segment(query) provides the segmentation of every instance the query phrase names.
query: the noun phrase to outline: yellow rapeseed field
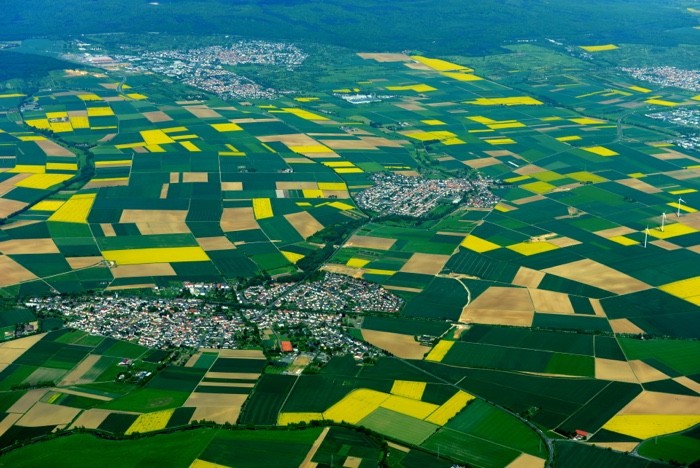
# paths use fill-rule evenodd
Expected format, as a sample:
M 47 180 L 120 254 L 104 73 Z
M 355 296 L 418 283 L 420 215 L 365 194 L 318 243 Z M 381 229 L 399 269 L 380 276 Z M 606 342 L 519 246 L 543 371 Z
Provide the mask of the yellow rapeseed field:
M 191 152 L 201 152 L 201 149 L 198 147 L 193 143 L 189 141 L 179 141 L 180 145 L 184 147 L 186 149 Z
M 486 143 L 493 145 L 503 145 L 514 144 L 517 142 L 516 141 L 510 138 L 491 138 L 489 139 L 485 139 Z
M 346 161 L 330 161 L 326 162 L 321 163 L 326 166 L 331 168 L 344 167 L 355 167 L 355 166 L 352 162 Z
M 124 435 L 129 435 L 135 433 L 144 433 L 159 430 L 165 428 L 170 418 L 174 412 L 174 409 L 170 409 L 161 411 L 143 414 L 138 417 L 126 431 Z
M 156 153 L 166 152 L 166 151 L 162 146 L 154 144 L 150 144 L 152 145 L 146 145 L 145 147 L 149 152 Z
M 473 81 L 479 81 L 484 79 L 476 75 L 470 73 L 448 72 L 443 72 L 442 75 L 456 80 L 464 82 Z
M 334 191 L 343 191 L 347 190 L 347 185 L 343 182 L 338 183 L 332 182 L 319 182 L 317 187 L 321 190 Z
M 131 159 L 123 159 L 125 160 L 97 161 L 95 162 L 95 166 L 98 167 L 103 167 L 108 166 L 112 167 L 127 166 L 131 165 L 132 161 Z
M 680 208 L 680 210 L 689 213 L 693 213 L 697 211 L 697 210 L 691 207 L 684 203 L 680 204 L 680 205 L 676 202 L 671 202 L 666 204 L 677 210 Z M 690 167 L 687 168 L 690 169 Z
M 106 106 L 104 107 L 90 107 L 87 109 L 87 113 L 88 117 L 111 116 L 115 115 L 113 111 L 110 107 Z
M 509 249 L 526 256 L 534 255 L 545 252 L 557 249 L 559 247 L 553 244 L 546 242 L 522 242 L 506 247 Z
M 29 120 L 25 120 L 25 123 L 30 126 L 39 129 L 49 129 L 50 125 L 48 119 L 27 119 Z
M 120 149 L 132 149 L 138 147 L 142 147 L 146 146 L 146 143 L 142 142 L 136 142 L 138 143 L 120 144 L 115 145 L 115 148 Z
M 333 201 L 335 202 L 331 202 L 327 205 L 342 211 L 346 211 L 353 210 L 354 206 L 338 201 Z
M 700 276 L 670 283 L 660 286 L 659 289 L 677 297 L 684 299 L 696 305 L 700 305 Z
M 495 130 L 515 128 L 519 128 L 526 127 L 525 123 L 514 121 L 512 122 L 501 122 L 493 124 L 489 124 L 488 127 L 491 129 Z
M 660 239 L 666 239 L 679 236 L 693 233 L 698 232 L 695 228 L 681 223 L 675 223 L 671 224 L 666 224 L 663 231 L 657 228 L 649 230 L 649 236 L 651 236 Z
M 675 195 L 680 195 L 697 192 L 697 190 L 695 189 L 680 189 L 678 190 L 673 190 L 669 192 L 670 194 Z
M 316 420 L 318 421 L 323 420 L 323 413 L 307 412 L 281 412 L 278 416 L 278 420 L 277 424 L 281 426 L 285 426 L 289 424 L 294 424 L 302 422 L 310 422 Z
M 85 129 L 90 128 L 89 120 L 88 117 L 84 116 L 72 116 L 74 117 L 70 117 L 70 122 L 73 128 L 76 129 Z
M 323 192 L 322 190 L 314 189 L 302 189 L 302 193 L 304 198 L 323 198 Z
M 22 173 L 41 174 L 45 173 L 46 169 L 44 165 L 17 165 L 6 172 L 13 173 Z
M 269 198 L 254 198 L 252 201 L 254 211 L 255 219 L 264 219 L 269 218 L 274 216 L 274 215 L 270 200 Z
M 74 172 L 78 170 L 77 163 L 62 163 L 48 162 L 46 165 L 46 171 L 72 171 Z
M 576 123 L 580 125 L 590 125 L 603 124 L 607 122 L 605 121 L 600 119 L 584 117 L 582 118 L 569 119 L 571 122 Z
M 437 409 L 438 405 L 400 396 L 391 395 L 379 405 L 381 407 L 419 419 L 423 419 L 427 417 Z
M 580 182 L 601 183 L 607 181 L 607 179 L 592 173 L 584 171 L 575 172 L 571 173 L 565 175 L 570 178 L 576 180 Z
M 514 97 L 492 98 L 479 98 L 473 101 L 467 101 L 464 103 L 468 104 L 484 106 L 498 106 L 533 105 L 542 105 L 542 102 L 534 98 L 527 96 L 518 96 Z
M 395 275 L 396 271 L 381 269 L 367 268 L 363 271 L 367 274 L 370 274 L 388 276 Z
M 349 259 L 346 263 L 347 266 L 353 268 L 362 268 L 367 265 L 371 261 L 354 257 Z
M 581 149 L 594 154 L 605 157 L 615 156 L 619 154 L 618 153 L 607 148 L 603 146 L 592 146 L 588 147 L 582 147 Z
M 628 86 L 628 89 L 642 93 L 649 93 L 653 91 L 650 89 L 638 86 Z
M 102 98 L 96 94 L 92 93 L 88 93 L 84 94 L 80 94 L 76 97 L 84 101 L 98 101 L 102 100 Z
M 304 258 L 304 255 L 293 252 L 287 251 L 280 251 L 283 255 L 290 263 L 295 264 L 300 260 Z
M 148 145 L 156 145 L 172 143 L 175 141 L 162 130 L 145 130 L 140 132 L 140 134 L 147 146 Z
M 555 186 L 546 182 L 542 181 L 536 181 L 538 182 L 533 182 L 521 185 L 520 188 L 539 194 L 543 194 L 551 191 L 556 188 Z
M 430 131 L 426 132 L 422 131 L 412 131 L 403 133 L 408 137 L 416 139 L 420 141 L 439 140 L 443 140 L 456 137 L 456 134 L 448 131 Z
M 72 132 L 73 130 L 72 126 L 71 126 L 70 122 L 51 122 L 50 125 L 50 129 L 55 133 L 59 133 Z
M 216 130 L 220 132 L 224 132 L 241 131 L 243 130 L 240 126 L 234 123 L 219 123 L 210 125 Z
M 294 152 L 299 154 L 310 153 L 333 153 L 334 151 L 324 145 L 318 144 L 314 145 L 293 145 L 289 146 L 289 149 Z
M 333 168 L 334 171 L 339 174 L 356 173 L 361 173 L 365 172 L 360 168 L 356 167 L 351 167 L 353 168 Z
M 418 55 L 413 55 L 415 56 L 411 56 L 412 59 L 429 67 L 437 71 L 444 72 L 451 72 L 455 71 L 468 72 L 474 71 L 471 68 L 444 60 L 426 57 Z
M 115 261 L 119 265 L 132 265 L 156 263 L 173 263 L 203 261 L 208 261 L 209 258 L 204 250 L 198 246 L 193 247 L 173 247 L 132 249 L 103 251 L 102 255 L 107 260 Z
M 226 465 L 223 465 L 206 461 L 200 459 L 196 459 L 190 464 L 189 468 L 230 468 Z
M 680 105 L 680 103 L 659 99 L 648 99 L 644 101 L 648 104 L 657 105 L 667 107 L 674 107 Z
M 357 389 L 352 391 L 339 402 L 335 404 L 323 413 L 323 418 L 329 420 L 340 422 L 344 421 L 352 424 L 356 424 L 380 406 L 383 402 L 389 398 L 389 394 L 369 389 Z
M 531 174 L 531 177 L 541 181 L 548 182 L 559 180 L 565 177 L 553 171 L 542 171 Z
M 531 177 L 527 175 L 521 175 L 519 176 L 513 177 L 505 179 L 504 182 L 511 184 L 513 183 L 520 182 L 526 180 L 531 179 Z
M 53 212 L 59 209 L 65 202 L 60 200 L 45 200 L 36 204 L 29 209 L 32 211 L 42 211 Z
M 475 397 L 465 392 L 460 390 L 447 401 L 444 403 L 425 419 L 428 422 L 441 426 L 445 424 L 463 409 L 469 401 L 475 399 Z
M 474 251 L 478 253 L 482 253 L 497 249 L 501 247 L 500 245 L 491 242 L 473 235 L 469 235 L 459 244 L 462 246 L 470 250 Z
M 417 400 L 421 400 L 424 391 L 426 386 L 426 382 L 413 381 L 399 380 L 395 380 L 393 384 L 392 388 L 390 392 L 395 395 L 402 396 L 407 398 L 411 398 Z
M 18 136 L 19 140 L 24 142 L 33 141 L 43 141 L 47 140 L 47 138 L 41 135 L 25 135 L 23 136 Z
M 627 415 L 616 415 L 603 426 L 603 429 L 627 435 L 641 439 L 646 439 L 687 429 L 699 423 L 700 423 L 700 415 L 642 415 L 631 414 Z
M 299 108 L 281 108 L 286 113 L 292 114 L 303 119 L 313 121 L 324 121 L 329 120 L 328 118 Z
M 446 123 L 440 120 L 434 119 L 428 119 L 424 120 L 421 120 L 422 123 L 426 125 L 433 126 L 437 126 L 446 125 Z
M 615 242 L 624 246 L 637 245 L 639 244 L 639 242 L 624 236 L 625 235 L 617 235 L 619 236 L 614 236 L 607 239 L 614 242 Z
M 604 45 L 603 45 L 580 46 L 580 48 L 586 51 L 591 53 L 596 52 L 606 51 L 618 49 L 618 46 L 617 46 L 613 44 L 606 44 Z
M 144 95 L 139 93 L 130 93 L 126 95 L 126 96 L 133 100 L 143 100 L 147 99 L 147 96 Z
M 390 86 L 386 87 L 387 90 L 392 91 L 413 91 L 419 93 L 427 92 L 436 91 L 437 89 L 431 86 L 424 84 L 413 84 L 415 85 L 395 86 Z
M 563 136 L 555 139 L 561 142 L 576 141 L 581 140 L 581 137 L 576 135 L 573 135 L 569 136 Z
M 74 176 L 70 174 L 35 174 L 15 184 L 15 186 L 20 187 L 36 189 L 47 189 L 63 182 Z
M 48 220 L 58 222 L 87 223 L 87 217 L 90 212 L 96 196 L 95 192 L 94 193 L 78 194 L 74 195 L 67 201 L 56 211 L 50 216 Z
M 442 360 L 447 354 L 454 344 L 453 341 L 442 340 L 437 344 L 435 345 L 424 360 L 431 361 L 441 362 Z

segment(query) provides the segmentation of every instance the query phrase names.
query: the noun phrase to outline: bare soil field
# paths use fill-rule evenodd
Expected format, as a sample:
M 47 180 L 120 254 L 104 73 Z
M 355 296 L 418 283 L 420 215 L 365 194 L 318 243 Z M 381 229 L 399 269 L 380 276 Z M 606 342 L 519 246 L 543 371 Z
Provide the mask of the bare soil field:
M 543 272 L 525 267 L 520 267 L 516 275 L 512 281 L 512 285 L 513 284 L 530 288 L 537 288 L 537 287 L 545 276 L 545 273 Z
M 400 271 L 404 272 L 434 275 L 440 273 L 450 257 L 449 255 L 428 254 L 420 253 L 414 253 L 408 261 L 403 266 Z
M 534 310 L 538 312 L 557 314 L 574 314 L 575 312 L 567 294 L 545 290 L 533 289 L 529 289 L 530 295 L 534 306 Z
M 309 213 L 305 211 L 301 211 L 301 212 L 289 214 L 285 214 L 284 217 L 297 231 L 301 236 L 305 239 L 324 228 L 324 226 L 319 222 Z
M 176 276 L 176 273 L 169 263 L 152 263 L 150 264 L 128 265 L 120 265 L 110 270 L 115 278 L 133 278 L 153 276 Z
M 57 405 L 38 402 L 28 411 L 25 414 L 22 418 L 17 421 L 16 425 L 24 427 L 37 427 L 64 424 L 68 424 L 80 413 L 81 409 Z
M 638 383 L 637 377 L 630 367 L 628 363 L 624 361 L 611 360 L 607 359 L 595 358 L 595 379 L 608 380 L 633 383 Z
M 426 353 L 430 351 L 430 348 L 422 345 L 415 340 L 413 336 L 387 332 L 363 329 L 362 334 L 363 338 L 372 345 L 385 350 L 400 358 L 407 359 L 422 359 Z
M 3 273 L 0 276 L 0 286 L 6 286 L 15 284 L 26 281 L 32 280 L 38 277 L 10 258 L 4 255 L 0 256 L 0 257 L 0 271 Z
M 621 410 L 618 414 L 633 414 L 694 415 L 700 414 L 700 397 L 696 396 L 682 395 L 647 391 L 643 391 L 633 400 Z
M 669 376 L 650 365 L 640 360 L 631 360 L 629 363 L 630 367 L 635 374 L 639 383 L 645 383 L 668 379 Z
M 74 153 L 53 141 L 47 139 L 35 142 L 42 150 L 47 156 L 64 157 L 76 158 Z
M 625 294 L 645 290 L 650 288 L 650 286 L 636 279 L 602 264 L 589 259 L 582 260 L 573 262 L 542 270 L 549 273 L 596 287 L 619 294 Z
M 252 207 L 243 207 L 239 208 L 224 208 L 221 220 L 221 227 L 224 232 L 232 232 L 244 230 L 258 229 L 259 227 L 254 215 L 254 211 Z
M 348 247 L 367 248 L 381 250 L 389 250 L 393 246 L 397 239 L 382 238 L 370 236 L 353 235 L 346 243 L 345 246 Z
M 6 255 L 19 254 L 41 254 L 60 253 L 58 248 L 52 239 L 48 238 L 46 239 L 16 239 L 0 242 L 0 251 Z
M 150 112 L 145 112 L 141 114 L 152 123 L 156 123 L 163 122 L 172 121 L 173 119 L 162 111 L 154 111 Z M 185 108 L 190 110 L 187 107 Z

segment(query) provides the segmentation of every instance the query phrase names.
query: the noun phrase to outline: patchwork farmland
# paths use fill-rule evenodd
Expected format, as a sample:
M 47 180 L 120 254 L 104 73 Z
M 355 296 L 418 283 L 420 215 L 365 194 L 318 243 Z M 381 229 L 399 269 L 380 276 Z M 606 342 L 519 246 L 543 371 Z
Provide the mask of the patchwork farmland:
M 698 351 L 700 290 L 700 152 L 682 144 L 680 129 L 647 116 L 671 108 L 695 110 L 700 103 L 692 91 L 646 83 L 607 65 L 611 54 L 631 54 L 628 44 L 576 45 L 576 52 L 522 43 L 499 57 L 432 57 L 416 54 L 345 53 L 326 68 L 299 71 L 316 77 L 312 88 L 261 99 L 227 100 L 194 88 L 166 94 L 159 75 L 93 69 L 52 72 L 53 87 L 0 95 L 4 116 L 0 131 L 0 296 L 10 299 L 60 294 L 89 299 L 94 294 L 118 295 L 180 287 L 183 282 L 229 285 L 243 293 L 250 282 L 264 298 L 252 306 L 260 315 L 326 312 L 324 290 L 312 282 L 324 278 L 345 294 L 332 335 L 366 341 L 373 352 L 351 356 L 287 339 L 292 320 L 283 331 L 261 321 L 256 349 L 195 349 L 180 363 L 169 363 L 136 344 L 65 329 L 0 344 L 0 397 L 5 415 L 0 424 L 0 446 L 78 427 L 130 439 L 122 444 L 177 443 L 182 434 L 167 432 L 204 421 L 212 425 L 237 424 L 279 429 L 252 433 L 202 427 L 192 431 L 201 449 L 186 463 L 232 465 L 243 446 L 262 453 L 275 440 L 299 463 L 377 463 L 385 452 L 401 460 L 447 460 L 479 466 L 542 465 L 555 459 L 642 461 L 634 455 L 693 463 L 700 415 Z M 369 281 L 392 307 L 370 309 L 357 296 Z M 85 440 L 83 434 L 45 443 L 66 451 Z M 144 380 L 118 381 L 127 359 Z M 430 209 L 411 211 L 412 200 L 430 200 Z M 447 180 L 463 181 L 436 198 Z M 255 68 L 274 85 L 276 76 Z M 345 426 L 365 427 L 372 437 Z M 140 441 L 128 436 L 157 433 Z M 382 193 L 386 180 L 399 181 Z

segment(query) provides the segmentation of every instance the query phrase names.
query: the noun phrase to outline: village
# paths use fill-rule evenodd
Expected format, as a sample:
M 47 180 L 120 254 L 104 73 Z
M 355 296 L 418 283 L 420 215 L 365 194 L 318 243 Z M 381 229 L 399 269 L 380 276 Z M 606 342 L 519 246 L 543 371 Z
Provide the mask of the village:
M 119 70 L 135 73 L 155 73 L 177 79 L 180 83 L 198 88 L 217 95 L 223 99 L 262 99 L 273 98 L 279 93 L 275 90 L 266 88 L 250 79 L 233 72 L 231 68 L 241 64 L 252 64 L 282 67 L 290 70 L 302 64 L 307 55 L 291 43 L 252 40 L 234 42 L 231 46 L 214 46 L 192 49 L 181 49 L 161 51 L 141 51 L 138 55 L 132 54 L 95 55 L 90 52 L 90 44 L 78 43 L 78 54 L 70 54 L 67 59 L 100 67 L 110 70 Z
M 373 312 L 398 313 L 404 304 L 404 300 L 376 284 L 339 274 L 325 273 L 320 280 L 297 283 L 273 283 L 263 286 L 253 286 L 237 293 L 239 302 L 259 306 L 268 306 L 272 305 L 276 308 L 300 310 L 331 312 Z
M 461 178 L 438 180 L 419 177 L 411 177 L 393 173 L 377 173 L 370 176 L 375 185 L 359 194 L 356 199 L 358 205 L 362 208 L 386 215 L 394 215 L 416 217 L 423 217 L 430 213 L 438 204 L 443 203 L 457 204 L 466 199 L 466 206 L 479 208 L 492 207 L 498 202 L 498 198 L 489 189 L 495 182 L 488 178 L 479 177 L 471 179 Z
M 177 348 L 208 348 L 237 349 L 252 346 L 258 346 L 272 338 L 267 347 L 273 351 L 284 351 L 293 357 L 302 352 L 322 353 L 326 355 L 352 355 L 358 360 L 377 356 L 384 352 L 352 336 L 347 330 L 353 319 L 345 317 L 345 312 L 375 311 L 384 312 L 397 312 L 403 304 L 403 300 L 376 285 L 340 275 L 328 274 L 323 280 L 300 283 L 273 283 L 263 286 L 253 286 L 237 293 L 240 304 L 236 307 L 219 302 L 217 294 L 232 289 L 227 284 L 184 283 L 181 289 L 188 297 L 164 297 L 142 298 L 115 294 L 78 299 L 58 296 L 29 299 L 25 304 L 39 316 L 59 316 L 64 322 L 65 326 L 98 335 L 135 342 L 143 346 L 162 349 Z

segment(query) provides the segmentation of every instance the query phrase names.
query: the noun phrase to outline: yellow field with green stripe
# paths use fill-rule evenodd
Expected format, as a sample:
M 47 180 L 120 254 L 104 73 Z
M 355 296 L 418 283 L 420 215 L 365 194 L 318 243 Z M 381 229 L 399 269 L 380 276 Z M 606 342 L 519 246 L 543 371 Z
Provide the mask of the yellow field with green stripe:
M 156 412 L 143 414 L 138 417 L 126 431 L 124 435 L 131 435 L 129 434 L 151 432 L 165 428 L 170 418 L 174 412 L 174 409 L 165 410 Z

